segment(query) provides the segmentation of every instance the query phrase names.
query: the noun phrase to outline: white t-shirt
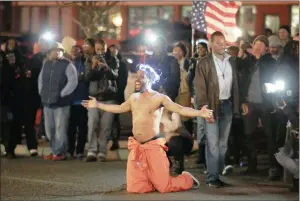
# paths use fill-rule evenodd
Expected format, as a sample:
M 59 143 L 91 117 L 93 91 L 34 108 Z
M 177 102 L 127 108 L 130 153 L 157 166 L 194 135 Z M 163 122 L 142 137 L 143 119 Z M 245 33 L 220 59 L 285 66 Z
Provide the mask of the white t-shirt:
M 232 79 L 232 69 L 231 65 L 229 61 L 230 55 L 226 54 L 225 53 L 225 57 L 223 61 L 218 58 L 213 54 L 212 54 L 217 73 L 219 85 L 219 99 L 222 100 L 226 100 L 230 98 L 231 97 Z

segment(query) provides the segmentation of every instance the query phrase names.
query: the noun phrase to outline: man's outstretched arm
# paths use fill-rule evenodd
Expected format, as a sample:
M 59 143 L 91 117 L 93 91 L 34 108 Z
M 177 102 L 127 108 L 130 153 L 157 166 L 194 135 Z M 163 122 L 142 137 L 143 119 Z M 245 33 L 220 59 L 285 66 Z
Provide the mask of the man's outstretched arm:
M 162 103 L 164 107 L 168 109 L 168 110 L 179 114 L 183 116 L 192 117 L 196 117 L 200 116 L 204 118 L 210 118 L 212 115 L 212 110 L 207 109 L 207 107 L 204 107 L 200 110 L 196 110 L 192 108 L 186 107 L 184 107 L 180 105 L 175 103 L 168 97 L 164 95 L 163 94 L 163 99 Z
M 97 101 L 94 97 L 90 97 L 90 100 L 86 100 L 82 101 L 82 105 L 87 108 L 98 108 L 103 110 L 107 112 L 116 113 L 123 113 L 131 111 L 131 107 L 130 100 L 132 99 L 129 99 L 125 102 L 120 105 L 112 104 L 104 104 Z

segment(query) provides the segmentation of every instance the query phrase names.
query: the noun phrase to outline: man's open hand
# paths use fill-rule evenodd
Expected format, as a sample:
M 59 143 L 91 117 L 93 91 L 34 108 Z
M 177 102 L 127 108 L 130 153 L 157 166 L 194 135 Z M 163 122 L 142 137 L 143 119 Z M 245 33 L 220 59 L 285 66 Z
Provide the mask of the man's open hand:
M 86 108 L 97 108 L 98 106 L 98 104 L 96 98 L 89 96 L 90 100 L 83 100 L 81 104 Z
M 206 105 L 202 107 L 200 111 L 200 116 L 206 119 L 211 118 L 213 111 L 207 108 L 209 106 Z

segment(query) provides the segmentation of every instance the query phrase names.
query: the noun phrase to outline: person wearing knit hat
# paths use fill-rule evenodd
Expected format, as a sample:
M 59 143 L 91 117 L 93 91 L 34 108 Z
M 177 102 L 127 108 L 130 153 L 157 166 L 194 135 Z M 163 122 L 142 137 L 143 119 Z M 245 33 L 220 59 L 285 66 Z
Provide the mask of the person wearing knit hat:
M 282 41 L 285 46 L 287 42 L 290 41 L 291 37 L 290 39 L 291 32 L 290 27 L 286 25 L 284 25 L 280 27 L 279 32 L 279 37 L 281 41 Z
M 267 37 L 263 35 L 260 35 L 256 37 L 253 42 L 253 46 L 256 42 L 260 41 L 258 42 L 264 43 L 267 48 L 269 47 L 269 41 Z
M 58 161 L 65 160 L 68 148 L 67 130 L 69 125 L 70 107 L 73 100 L 72 95 L 78 84 L 78 74 L 76 68 L 70 60 L 66 59 L 63 55 L 64 49 L 61 43 L 54 42 L 49 51 L 49 55 L 47 59 L 44 63 L 38 78 L 38 92 L 41 98 L 42 105 L 44 106 L 44 114 L 45 128 L 47 137 L 50 141 L 50 145 L 52 153 L 49 155 L 44 157 L 45 160 L 54 160 Z
M 277 61 L 280 56 L 282 52 L 283 46 L 283 44 L 279 37 L 277 35 L 273 35 L 268 38 L 269 42 L 269 51 L 274 59 Z
M 248 54 L 243 64 L 245 69 L 249 69 L 243 77 L 243 84 L 240 89 L 240 96 L 243 121 L 244 125 L 245 147 L 247 151 L 248 163 L 248 168 L 244 174 L 252 174 L 257 172 L 257 148 L 256 142 L 252 139 L 255 139 L 255 129 L 257 125 L 258 119 L 261 119 L 265 133 L 268 137 L 268 152 L 270 160 L 269 161 L 269 167 L 271 171 L 269 171 L 269 178 L 276 176 L 276 171 L 273 170 L 277 164 L 274 154 L 276 153 L 276 140 L 273 135 L 271 124 L 271 113 L 273 110 L 272 104 L 269 99 L 264 96 L 262 90 L 264 83 L 273 83 L 273 75 L 276 71 L 276 62 L 268 52 L 268 49 L 270 44 L 267 37 L 261 35 L 256 38 L 253 43 L 253 56 Z
M 267 51 L 269 47 L 269 41 L 267 37 L 263 35 L 259 35 L 261 36 L 256 37 L 254 41 L 253 42 L 252 54 L 258 59 L 267 52 Z

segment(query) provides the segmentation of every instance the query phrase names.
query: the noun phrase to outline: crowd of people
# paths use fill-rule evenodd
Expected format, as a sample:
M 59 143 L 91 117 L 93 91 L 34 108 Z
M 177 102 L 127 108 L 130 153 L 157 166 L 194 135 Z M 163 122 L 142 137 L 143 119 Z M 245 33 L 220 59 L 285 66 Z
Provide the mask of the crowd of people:
M 113 139 L 112 150 L 119 148 L 120 124 L 119 113 L 131 111 L 134 117 L 132 122 L 134 138 L 129 139 L 132 144 L 134 139 L 144 143 L 158 139 L 157 135 L 163 135 L 166 141 L 168 161 L 177 174 L 191 175 L 184 171 L 184 156 L 191 153 L 196 137 L 199 151 L 197 163 L 204 165 L 207 184 L 211 187 L 222 187 L 226 185 L 218 176 L 230 173 L 234 165 L 239 165 L 242 157 L 246 156 L 248 160 L 248 168 L 243 174 L 253 174 L 257 172 L 257 161 L 256 128 L 260 123 L 267 137 L 269 163 L 269 180 L 280 179 L 283 172 L 274 155 L 285 142 L 286 125 L 288 118 L 284 112 L 276 112 L 280 107 L 274 103 L 272 95 L 264 93 L 262 86 L 266 83 L 272 83 L 279 77 L 284 79 L 286 85 L 298 93 L 299 81 L 299 34 L 292 38 L 289 26 L 281 26 L 277 35 L 273 34 L 257 36 L 252 42 L 240 37 L 235 45 L 228 47 L 224 35 L 218 31 L 212 34 L 209 41 L 201 40 L 195 47 L 196 53 L 192 56 L 186 43 L 180 41 L 174 48 L 170 55 L 167 50 L 167 42 L 161 36 L 148 48 L 154 53 L 143 61 L 145 65 L 136 65 L 140 62 L 128 62 L 122 58 L 117 45 L 107 46 L 103 39 L 86 38 L 82 46 L 77 45 L 73 46 L 70 53 L 66 54 L 61 43 L 39 39 L 39 53 L 35 54 L 28 62 L 18 49 L 17 41 L 13 39 L 8 40 L 4 51 L 0 50 L 1 78 L 1 143 L 5 145 L 6 157 L 15 158 L 15 149 L 21 140 L 21 134 L 25 133 L 28 150 L 33 157 L 38 155 L 37 149 L 38 145 L 37 136 L 45 135 L 49 141 L 52 153 L 44 158 L 48 160 L 60 161 L 76 157 L 87 162 L 106 161 L 108 140 Z M 156 138 L 138 140 L 138 132 L 146 131 L 150 123 L 144 112 L 149 110 L 149 115 L 159 115 L 150 111 L 151 104 L 155 104 L 155 100 L 164 107 L 159 128 L 155 132 Z M 151 99 L 153 94 L 146 98 L 134 95 L 148 90 L 144 79 L 151 80 L 150 88 L 164 95 L 170 99 Z M 37 134 L 35 128 L 36 113 L 42 107 L 42 119 Z M 131 172 L 131 180 L 126 183 L 131 185 L 129 192 L 141 192 L 133 183 L 138 182 Z M 161 190 L 162 192 L 187 189 L 191 182 L 180 187 Z M 207 107 L 213 111 L 212 117 L 193 113 L 197 111 L 208 112 Z M 185 110 L 170 106 L 171 102 L 187 108 L 195 108 L 195 110 Z M 148 186 L 144 191 L 152 191 L 154 186 Z M 113 109 L 108 106 L 121 104 L 119 111 L 117 106 Z M 198 122 L 195 130 L 193 116 Z M 136 171 L 132 164 L 128 171 Z M 156 73 L 150 73 L 152 67 Z M 138 103 L 139 111 L 135 108 Z

